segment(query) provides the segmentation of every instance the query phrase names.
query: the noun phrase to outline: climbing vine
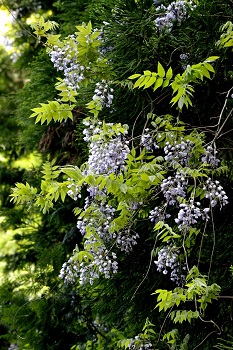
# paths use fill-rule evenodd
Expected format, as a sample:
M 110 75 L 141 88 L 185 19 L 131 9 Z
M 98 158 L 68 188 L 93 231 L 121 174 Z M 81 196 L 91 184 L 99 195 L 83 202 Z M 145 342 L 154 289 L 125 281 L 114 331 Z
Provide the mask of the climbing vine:
M 58 26 L 57 22 L 45 21 L 42 16 L 37 24 L 32 25 L 35 35 L 44 42 L 48 54 L 57 71 L 62 74 L 54 87 L 58 92 L 57 99 L 33 108 L 31 116 L 38 123 L 66 122 L 73 119 L 74 112 L 79 106 L 79 97 L 88 87 L 92 92 L 92 99 L 87 101 L 83 115 L 83 139 L 87 145 L 88 153 L 87 160 L 80 166 L 70 165 L 60 166 L 49 162 L 43 163 L 40 187 L 17 182 L 10 197 L 15 204 L 39 208 L 43 214 L 50 213 L 57 201 L 73 200 L 75 204 L 74 213 L 77 218 L 77 226 L 83 244 L 77 245 L 60 270 L 59 277 L 66 287 L 80 291 L 97 284 L 103 278 L 110 280 L 122 270 L 121 260 L 130 255 L 142 240 L 151 242 L 149 251 L 151 258 L 149 268 L 153 265 L 157 273 L 161 273 L 171 287 L 149 291 L 157 301 L 154 310 L 170 321 L 169 326 L 196 321 L 212 324 L 216 332 L 221 332 L 220 326 L 213 320 L 205 316 L 208 306 L 221 295 L 221 286 L 212 280 L 213 258 L 215 247 L 215 217 L 228 203 L 228 195 L 221 181 L 228 169 L 218 156 L 217 141 L 221 136 L 225 123 L 220 115 L 211 139 L 204 132 L 181 122 L 183 107 L 190 108 L 195 100 L 195 87 L 205 83 L 205 79 L 214 79 L 215 64 L 221 56 L 211 56 L 196 64 L 187 65 L 182 73 L 175 74 L 172 65 L 166 68 L 158 61 L 156 72 L 145 70 L 143 74 L 135 72 L 128 77 L 128 83 L 119 81 L 101 47 L 103 38 L 102 30 L 93 28 L 91 22 L 76 27 L 77 31 L 63 40 L 56 34 L 51 34 Z M 111 109 L 114 98 L 114 86 L 122 84 L 132 90 L 153 88 L 155 94 L 159 88 L 168 92 L 171 105 L 177 107 L 173 114 L 156 115 L 153 109 L 147 114 L 144 126 L 135 135 L 128 124 L 105 121 L 104 109 Z M 115 346 L 126 349 L 154 349 L 165 345 L 171 349 L 187 349 L 190 335 L 180 334 L 178 329 L 168 329 L 163 325 L 159 332 L 154 330 L 155 326 L 147 319 L 141 333 L 130 339 L 117 332 Z M 163 13 L 161 20 L 158 16 L 155 24 L 158 31 L 165 29 L 170 31 L 175 21 L 181 22 L 188 15 L 183 4 L 182 16 L 169 20 L 168 11 L 173 12 L 173 3 L 168 7 L 161 6 L 157 9 Z M 223 33 L 217 45 L 221 47 L 231 46 L 232 24 L 228 21 L 222 28 Z M 205 237 L 208 237 L 209 251 L 207 273 L 201 271 Z M 148 234 L 141 236 L 138 227 L 141 221 L 145 222 Z M 197 6 L 190 2 L 188 11 L 193 11 Z M 224 103 L 222 113 L 226 108 L 231 88 Z M 132 88 L 129 81 L 137 79 Z M 88 345 L 99 344 L 96 340 Z M 75 345 L 73 349 L 82 349 Z

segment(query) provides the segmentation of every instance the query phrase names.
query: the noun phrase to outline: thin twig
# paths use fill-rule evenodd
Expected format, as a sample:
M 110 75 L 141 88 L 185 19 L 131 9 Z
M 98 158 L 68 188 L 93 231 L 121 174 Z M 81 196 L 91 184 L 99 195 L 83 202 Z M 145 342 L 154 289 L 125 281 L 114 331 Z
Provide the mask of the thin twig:
M 223 114 L 227 104 L 228 99 L 230 94 L 233 89 L 233 87 L 232 87 L 227 91 L 225 100 L 221 111 L 218 119 L 216 134 L 213 141 L 215 141 L 218 137 L 220 133 L 230 116 L 233 110 L 233 107 L 230 112 L 226 118 L 221 126 L 220 126 Z
M 213 142 L 218 138 L 222 136 L 220 135 L 219 137 L 219 135 L 226 123 L 230 117 L 233 111 L 233 108 L 232 108 L 224 121 L 222 125 L 217 131 L 215 136 Z
M 141 286 L 144 282 L 148 275 L 150 270 L 153 258 L 153 252 L 154 252 L 158 237 L 156 237 L 151 253 L 151 255 L 149 265 L 145 275 L 142 280 L 137 287 L 130 300 L 130 303 L 134 297 Z
M 198 260 L 197 264 L 197 268 L 199 268 L 199 266 L 201 258 L 201 254 L 204 238 L 204 237 L 207 225 L 207 219 L 205 222 L 204 231 L 202 235 L 200 246 Z
M 227 134 L 233 131 L 233 129 L 231 129 L 223 133 L 219 136 L 219 138 L 226 135 Z M 228 149 L 226 148 L 218 148 L 221 149 Z
M 172 307 L 169 311 L 165 318 L 161 327 L 160 330 L 158 338 L 158 342 L 157 340 L 156 345 L 160 340 L 161 334 L 163 329 L 168 317 L 169 317 L 174 307 L 173 305 Z
M 153 100 L 151 100 L 150 104 L 147 104 L 140 112 L 137 116 L 135 120 L 132 128 L 132 134 L 131 132 L 132 141 L 134 138 L 134 130 L 137 122 L 139 118 L 142 114 L 151 104 L 152 107 L 154 103 L 158 104 L 165 98 L 170 94 L 163 94 L 157 97 Z M 132 147 L 133 145 L 133 141 L 132 142 Z M 159 100 L 158 101 L 158 102 L 155 101 Z
M 217 298 L 229 299 L 233 299 L 233 296 L 218 296 Z
M 209 280 L 211 268 L 212 266 L 213 256 L 215 249 L 216 240 L 215 231 L 215 227 L 214 223 L 213 216 L 212 206 L 210 206 L 211 212 L 211 217 L 213 232 L 213 244 L 211 254 L 209 268 L 208 274 L 207 281 Z
M 203 344 L 210 335 L 214 333 L 218 333 L 219 334 L 217 331 L 213 331 L 209 333 L 196 347 L 195 346 L 193 350 L 197 349 L 197 348 Z
M 37 40 L 38 42 L 38 37 L 29 31 L 16 17 L 8 6 L 9 5 L 5 4 L 4 0 L 2 0 L 2 3 L 4 7 L 5 7 L 12 17 L 17 24 L 26 32 L 31 36 Z

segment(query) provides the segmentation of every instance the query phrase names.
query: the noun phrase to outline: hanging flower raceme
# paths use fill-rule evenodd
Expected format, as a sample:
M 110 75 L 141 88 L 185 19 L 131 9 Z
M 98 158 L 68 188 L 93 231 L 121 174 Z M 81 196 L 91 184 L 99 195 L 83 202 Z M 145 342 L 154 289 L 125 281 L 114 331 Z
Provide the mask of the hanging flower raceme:
M 78 62 L 77 53 L 77 39 L 75 35 L 70 35 L 67 40 L 62 47 L 55 45 L 49 53 L 50 56 L 55 68 L 59 71 L 63 71 L 64 77 L 63 81 L 67 84 L 67 86 L 75 91 L 79 89 L 81 83 L 85 78 L 85 71 L 89 67 L 85 67 Z
M 166 7 L 164 4 L 160 5 L 156 7 L 156 11 L 158 14 L 158 16 L 155 21 L 155 27 L 158 29 L 166 29 L 170 31 L 171 31 L 172 28 L 174 23 L 176 22 L 180 23 L 183 19 L 188 18 L 188 10 L 193 11 L 196 7 L 195 3 L 192 1 L 186 1 L 176 0 L 178 1 L 174 1 Z
M 102 108 L 104 107 L 108 107 L 108 109 L 111 105 L 113 100 L 113 88 L 110 87 L 111 82 L 107 82 L 106 80 L 102 80 L 101 82 L 96 83 L 96 86 L 94 92 L 95 93 L 92 99 L 95 101 L 99 101 Z
M 208 164 L 213 168 L 217 168 L 220 162 L 220 161 L 217 157 L 217 155 L 218 151 L 211 145 L 207 146 L 204 151 L 206 152 L 205 153 L 203 157 L 201 159 L 203 163 L 207 163 Z
M 112 128 L 113 124 L 104 124 L 105 131 L 102 130 L 102 122 L 98 122 L 96 126 L 92 125 L 89 121 L 85 121 L 86 128 L 84 131 L 85 138 L 83 139 L 89 143 L 89 156 L 87 164 L 88 166 L 87 173 L 98 174 L 109 174 L 113 172 L 115 173 L 125 170 L 125 162 L 130 151 L 128 145 L 129 143 L 126 138 L 128 131 L 126 127 L 122 127 L 121 132 L 113 133 Z
M 115 242 L 116 246 L 122 251 L 127 253 L 131 251 L 133 247 L 137 243 L 138 233 L 131 234 L 130 229 L 116 233 L 110 229 L 111 223 L 115 216 L 116 209 L 107 203 L 107 194 L 105 189 L 100 190 L 98 186 L 86 185 L 86 189 L 87 195 L 85 199 L 85 203 L 81 217 L 77 222 L 77 227 L 84 237 L 84 248 L 90 254 L 80 262 L 76 253 L 65 263 L 64 263 L 60 272 L 60 276 L 66 284 L 72 284 L 78 282 L 82 285 L 88 283 L 92 284 L 102 273 L 106 279 L 118 271 L 117 255 L 106 247 Z M 85 127 L 84 132 L 84 140 L 89 144 L 89 155 L 83 175 L 108 175 L 112 173 L 118 174 L 126 169 L 126 160 L 130 151 L 126 137 L 127 135 L 127 126 L 107 124 L 97 120 L 90 122 L 87 118 L 84 122 Z M 76 201 L 80 197 L 81 188 L 75 185 L 74 180 L 70 179 L 68 195 Z
M 172 243 L 169 243 L 161 249 L 159 250 L 158 255 L 158 260 L 154 261 L 154 262 L 157 266 L 157 270 L 165 275 L 170 274 L 170 279 L 178 285 L 181 285 L 182 283 L 185 279 L 185 275 L 184 273 L 186 269 L 185 266 L 181 266 L 181 265 L 178 259 L 180 252 L 180 250 L 175 247 Z

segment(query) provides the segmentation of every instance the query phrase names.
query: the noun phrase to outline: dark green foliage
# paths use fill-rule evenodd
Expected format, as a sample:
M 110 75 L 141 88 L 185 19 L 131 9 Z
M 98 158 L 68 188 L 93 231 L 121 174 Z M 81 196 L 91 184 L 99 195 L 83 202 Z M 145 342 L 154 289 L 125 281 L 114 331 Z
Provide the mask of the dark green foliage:
M 22 89 L 18 93 L 16 97 L 17 101 L 17 108 L 15 113 L 18 121 L 18 124 L 23 132 L 22 137 L 20 141 L 24 148 L 28 152 L 38 148 L 39 142 L 43 134 L 48 128 L 35 126 L 34 120 L 29 118 L 31 114 L 31 109 L 41 101 L 46 102 L 51 99 L 55 98 L 55 94 L 52 89 L 56 81 L 55 72 L 47 54 L 43 51 L 41 51 L 30 64 L 30 75 L 28 75 L 28 80 Z M 39 86 L 43 86 L 43 89 L 39 89 Z M 50 73 L 54 71 L 54 75 Z
M 140 235 L 140 239 L 133 252 L 128 255 L 119 252 L 119 273 L 109 280 L 101 278 L 92 286 L 82 289 L 64 286 L 58 277 L 60 269 L 77 244 L 82 249 L 82 237 L 76 226 L 76 219 L 72 212 L 75 206 L 72 200 L 58 201 L 50 214 L 41 215 L 38 208 L 28 211 L 29 207 L 14 206 L 9 200 L 10 189 L 16 182 L 27 181 L 38 189 L 40 185 L 40 169 L 18 169 L 13 166 L 13 161 L 23 155 L 39 150 L 43 159 L 49 159 L 60 165 L 72 164 L 80 165 L 86 157 L 86 146 L 82 140 L 82 120 L 86 112 L 85 105 L 92 97 L 94 83 L 78 96 L 78 108 L 73 113 L 74 121 L 44 125 L 35 124 L 33 118 L 29 119 L 32 108 L 57 98 L 57 93 L 54 89 L 57 73 L 44 49 L 26 30 L 30 30 L 24 21 L 32 12 L 54 10 L 53 17 L 60 25 L 60 33 L 65 37 L 75 31 L 75 26 L 91 20 L 94 27 L 103 28 L 104 38 L 103 49 L 111 63 L 114 83 L 114 103 L 111 113 L 106 109 L 100 115 L 108 121 L 126 123 L 134 127 L 134 134 L 138 135 L 146 121 L 146 113 L 153 112 L 160 116 L 169 113 L 177 116 L 177 109 L 169 104 L 170 90 L 133 90 L 126 80 L 131 74 L 138 73 L 142 74 L 144 70 L 156 71 L 158 62 L 167 70 L 171 66 L 175 74 L 183 72 L 182 64 L 196 64 L 213 55 L 221 55 L 220 59 L 214 63 L 215 73 L 214 79 L 195 86 L 194 105 L 178 117 L 189 126 L 205 133 L 207 142 L 212 139 L 213 131 L 224 104 L 226 93 L 232 85 L 232 71 L 233 53 L 226 49 L 222 50 L 214 45 L 220 36 L 219 28 L 227 20 L 232 18 L 233 10 L 232 1 L 214 0 L 200 0 L 199 5 L 185 21 L 175 26 L 171 32 L 158 33 L 154 25 L 156 15 L 155 6 L 151 0 L 74 1 L 66 0 L 57 2 L 49 1 L 6 1 L 11 10 L 19 9 L 17 17 L 25 27 L 20 33 L 17 46 L 27 41 L 30 46 L 14 68 L 8 56 L 1 51 L 0 94 L 0 125 L 1 153 L 6 159 L 0 166 L 1 198 L 1 214 L 5 219 L 2 224 L 2 230 L 14 229 L 12 243 L 17 246 L 16 251 L 1 254 L 1 261 L 5 262 L 4 274 L 19 273 L 19 278 L 11 282 L 7 277 L 0 287 L 1 320 L 0 329 L 0 348 L 6 350 L 10 343 L 18 342 L 21 349 L 39 350 L 67 350 L 79 343 L 82 349 L 88 349 L 86 342 L 93 341 L 93 349 L 116 349 L 117 339 L 133 337 L 141 332 L 147 316 L 154 325 L 157 335 L 162 328 L 161 338 L 164 333 L 163 328 L 170 329 L 174 326 L 164 313 L 159 314 L 154 310 L 157 296 L 151 295 L 157 288 L 170 289 L 174 287 L 156 268 L 151 255 L 153 251 L 155 234 L 151 232 L 153 225 L 145 220 L 135 228 Z M 229 172 L 221 179 L 230 200 L 230 205 L 215 216 L 215 248 L 211 270 L 211 283 L 218 283 L 222 287 L 220 299 L 214 301 L 206 311 L 205 319 L 216 321 L 221 328 L 222 338 L 227 339 L 232 333 L 231 304 L 233 283 L 229 268 L 232 262 L 232 118 L 228 118 L 217 143 L 220 152 L 219 156 L 229 168 Z M 199 348 L 209 350 L 217 343 L 218 330 L 210 321 L 200 327 L 199 320 L 193 320 L 191 324 L 182 324 L 177 326 L 183 339 L 187 333 L 193 335 L 191 349 L 200 344 Z M 203 274 L 208 274 L 213 239 L 212 228 L 208 226 L 199 263 Z M 189 260 L 197 265 L 199 249 L 195 248 L 189 252 Z M 233 106 L 230 95 L 227 109 L 222 112 L 225 119 Z M 217 348 L 223 349 L 230 344 L 222 339 Z M 22 66 L 24 82 L 18 70 L 13 70 Z M 186 61 L 181 61 L 180 54 L 188 54 Z M 162 349 L 166 347 L 162 341 L 155 345 Z
M 116 0 L 102 0 L 98 2 L 94 0 L 89 1 L 83 0 L 75 0 L 77 1 L 69 0 L 63 1 L 56 1 L 53 5 L 57 10 L 56 20 L 60 25 L 61 33 L 66 36 L 74 32 L 75 25 L 80 25 L 82 22 L 87 23 L 90 19 L 93 24 L 93 26 L 99 29 L 103 26 L 103 21 L 106 21 L 111 14 L 111 10 L 116 2 Z
M 219 28 L 225 21 L 226 15 L 230 17 L 232 13 L 232 5 L 230 1 L 224 4 L 220 1 L 201 1 L 197 8 L 187 20 L 174 27 L 171 33 L 160 33 L 155 29 L 154 22 L 156 15 L 151 1 L 139 1 L 136 6 L 133 0 L 118 2 L 107 21 L 109 24 L 104 27 L 106 39 L 106 48 L 110 48 L 108 54 L 109 58 L 114 65 L 114 71 L 119 79 L 125 79 L 134 73 L 141 73 L 147 69 L 156 72 L 158 60 L 166 69 L 171 65 L 175 73 L 182 72 L 181 54 L 188 54 L 185 64 L 193 64 L 201 61 L 212 55 L 218 55 L 218 50 L 215 45 L 219 37 Z M 216 63 L 215 67 L 217 78 L 212 82 L 207 82 L 196 89 L 195 95 L 196 101 L 193 109 L 183 113 L 182 119 L 189 124 L 191 119 L 193 124 L 201 127 L 214 124 L 217 116 L 221 110 L 225 97 L 222 93 L 230 88 L 232 80 L 226 72 L 231 69 L 232 55 L 228 50 L 226 58 Z M 164 114 L 164 111 L 174 114 L 174 108 L 168 109 L 167 93 L 162 91 L 152 94 L 148 89 L 141 93 L 126 91 L 122 94 L 122 89 L 115 89 L 115 102 L 117 106 L 121 105 L 121 110 L 117 109 L 118 115 L 113 114 L 113 118 L 121 118 L 128 123 L 133 123 L 137 115 L 137 125 L 144 124 L 145 120 L 145 115 L 153 109 L 157 115 Z M 210 98 L 212 102 L 209 107 Z
M 53 2 L 54 1 L 48 0 L 43 1 L 39 0 L 20 0 L 16 2 L 13 0 L 4 0 L 2 2 L 5 7 L 9 8 L 9 10 L 13 12 L 15 17 L 17 20 L 24 19 L 28 17 L 33 13 L 36 13 L 37 11 L 42 9 L 43 11 L 50 10 L 52 6 Z

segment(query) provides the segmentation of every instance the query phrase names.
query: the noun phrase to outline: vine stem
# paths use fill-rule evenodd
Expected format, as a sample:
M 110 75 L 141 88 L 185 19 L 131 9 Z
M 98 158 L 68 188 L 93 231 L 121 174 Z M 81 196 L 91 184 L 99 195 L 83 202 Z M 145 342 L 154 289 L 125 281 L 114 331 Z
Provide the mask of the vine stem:
M 217 298 L 231 299 L 233 299 L 233 296 L 217 296 Z
M 197 348 L 203 344 L 210 335 L 214 333 L 218 333 L 219 334 L 217 331 L 213 331 L 209 333 L 198 345 L 193 348 L 193 350 L 197 349 Z
M 16 17 L 12 12 L 10 9 L 7 4 L 6 5 L 4 0 L 2 0 L 2 4 L 7 10 L 14 20 L 21 28 L 31 36 L 37 40 L 38 42 L 38 37 L 29 31 Z M 40 39 L 39 42 L 41 42 Z M 44 42 L 43 44 L 45 44 Z
M 212 320 L 204 320 L 199 314 L 199 318 L 202 322 L 207 323 L 212 323 L 218 330 L 219 331 L 215 330 L 213 331 L 208 334 L 207 335 L 198 345 L 193 348 L 193 350 L 197 349 L 198 347 L 202 345 L 211 334 L 216 333 L 219 335 L 221 334 L 221 330 L 219 326 Z
M 219 117 L 217 125 L 216 124 L 217 128 L 213 141 L 214 142 L 217 138 L 218 140 L 219 135 L 221 136 L 220 134 L 223 128 L 227 122 L 231 115 L 233 111 L 233 108 L 231 109 L 226 118 L 222 124 L 221 126 L 220 126 L 224 110 L 225 110 L 227 103 L 227 101 L 231 92 L 233 89 L 233 87 L 231 87 L 227 92 L 225 100 L 221 111 Z
M 220 126 L 221 121 L 224 110 L 226 108 L 227 100 L 231 91 L 233 88 L 232 86 L 231 89 L 228 90 L 226 94 L 226 96 L 223 107 L 220 114 L 218 124 L 216 125 Z
M 211 219 L 213 231 L 213 244 L 211 254 L 209 268 L 208 274 L 207 281 L 209 281 L 210 274 L 213 260 L 213 256 L 215 248 L 216 241 L 215 228 L 213 216 L 213 213 L 212 206 L 210 206 L 211 212 Z
M 233 111 L 233 108 L 232 108 L 226 118 L 222 125 L 219 129 L 217 133 L 216 131 L 216 135 L 214 140 L 218 138 L 219 137 L 221 137 L 221 135 L 219 135 L 226 123 L 230 117 Z
M 148 275 L 152 264 L 153 256 L 153 255 L 157 241 L 158 237 L 156 237 L 151 253 L 151 255 L 149 265 L 148 267 L 145 275 L 137 287 L 132 296 L 130 300 L 130 303 L 134 297 L 141 286 L 144 282 Z
M 174 307 L 173 305 L 172 307 L 169 311 L 164 320 L 160 329 L 160 330 L 157 343 L 156 344 L 160 341 L 162 331 L 168 318 L 170 315 Z
M 21 309 L 22 309 L 27 305 L 31 303 L 33 301 L 41 300 L 45 298 L 48 295 L 58 286 L 59 282 L 57 282 L 52 289 L 48 291 L 42 296 L 32 300 L 30 300 L 26 302 L 18 308 L 18 309 L 15 313 L 13 319 L 13 330 L 15 327 L 15 324 L 17 316 Z M 16 329 L 15 330 L 15 332 L 20 339 L 25 340 L 26 338 L 27 337 L 23 337 L 19 335 Z M 29 315 L 24 315 L 27 316 Z
M 168 93 L 164 93 L 162 94 L 154 99 L 155 100 L 151 100 L 150 104 L 147 104 L 141 111 L 137 116 L 135 120 L 133 125 L 132 130 L 131 136 L 132 140 L 134 139 L 134 132 L 136 124 L 139 118 L 148 107 L 151 106 L 152 109 L 153 103 L 159 104 L 162 100 L 168 96 L 170 95 Z M 133 141 L 132 142 L 132 148 L 133 146 Z M 157 101 L 159 102 L 156 102 Z M 145 129 L 145 126 L 144 127 Z

